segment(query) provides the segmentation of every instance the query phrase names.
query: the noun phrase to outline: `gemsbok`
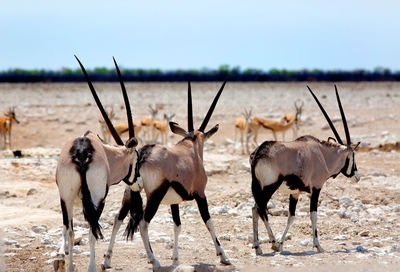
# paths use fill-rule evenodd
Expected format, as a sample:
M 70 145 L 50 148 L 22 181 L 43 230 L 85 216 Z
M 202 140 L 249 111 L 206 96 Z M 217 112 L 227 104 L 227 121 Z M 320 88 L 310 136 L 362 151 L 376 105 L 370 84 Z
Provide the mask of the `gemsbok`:
M 250 126 L 251 117 L 252 113 L 252 109 L 249 110 L 245 109 L 243 113 L 242 112 L 243 117 L 238 117 L 235 122 L 235 142 L 236 144 L 237 134 L 239 131 L 240 137 L 242 154 L 245 154 L 245 149 L 248 155 L 250 153 L 248 144 L 248 140 L 250 136 L 251 131 Z
M 179 264 L 178 251 L 178 238 L 181 228 L 181 224 L 179 212 L 179 203 L 190 200 L 196 200 L 202 218 L 211 236 L 221 263 L 229 266 L 230 262 L 225 254 L 216 236 L 212 220 L 209 213 L 205 190 L 207 182 L 207 177 L 203 163 L 203 144 L 218 130 L 219 124 L 204 132 L 226 83 L 224 82 L 210 107 L 206 116 L 199 129 L 195 130 L 193 124 L 191 89 L 189 81 L 188 86 L 188 132 L 173 121 L 169 123 L 172 132 L 185 138 L 172 147 L 153 144 L 143 146 L 139 151 L 134 182 L 140 176 L 142 184 L 137 182 L 130 188 L 126 188 L 120 211 L 116 216 L 109 246 L 104 256 L 103 268 L 111 267 L 112 250 L 117 232 L 128 212 L 130 212 L 130 219 L 126 231 L 127 237 L 131 237 L 138 227 L 142 238 L 149 262 L 155 269 L 160 267 L 160 263 L 154 255 L 149 241 L 148 228 L 150 222 L 156 213 L 160 204 L 170 205 L 174 226 L 174 242 L 172 259 L 174 264 Z M 140 192 L 144 188 L 147 197 L 147 201 L 144 211 Z
M 6 117 L 0 117 L 0 132 L 3 136 L 3 148 L 5 149 L 7 146 L 7 137 L 8 139 L 8 144 L 10 149 L 12 149 L 11 142 L 11 133 L 13 121 L 14 121 L 18 124 L 20 123 L 18 119 L 16 117 L 15 111 L 15 107 L 11 107 L 5 114 Z
M 128 184 L 132 184 L 129 179 L 134 170 L 131 169 L 136 165 L 137 155 L 136 147 L 137 143 L 134 131 L 129 100 L 126 91 L 119 69 L 114 58 L 114 61 L 120 82 L 125 103 L 129 127 L 129 139 L 124 143 L 116 132 L 103 107 L 91 82 L 85 69 L 78 58 L 75 56 L 80 66 L 87 81 L 92 94 L 101 113 L 112 135 L 118 146 L 109 145 L 104 143 L 97 135 L 89 131 L 82 136 L 67 142 L 60 154 L 56 171 L 56 181 L 59 191 L 61 206 L 63 217 L 63 241 L 58 253 L 58 257 L 53 264 L 56 271 L 65 269 L 65 255 L 67 250 L 69 255 L 67 269 L 70 272 L 74 271 L 73 256 L 74 235 L 73 228 L 73 203 L 76 198 L 80 197 L 82 201 L 83 213 L 85 218 L 89 224 L 90 230 L 89 234 L 90 252 L 90 258 L 88 267 L 88 271 L 96 271 L 95 254 L 95 240 L 103 237 L 99 221 L 105 202 L 109 186 L 116 184 L 123 180 Z
M 164 118 L 165 122 L 160 120 L 154 120 L 154 121 L 153 125 L 155 130 L 154 133 L 152 142 L 157 144 L 157 140 L 160 135 L 161 144 L 165 144 L 164 145 L 168 143 L 168 139 L 169 123 L 175 115 L 176 114 L 169 114 L 171 115 L 165 114 L 164 113 Z
M 282 133 L 283 140 L 285 136 L 285 132 L 292 128 L 293 132 L 293 138 L 295 139 L 297 136 L 298 124 L 299 126 L 304 103 L 300 100 L 296 100 L 295 103 L 296 114 L 285 114 L 283 118 L 282 118 L 280 122 L 266 119 L 258 118 L 253 118 L 250 123 L 250 128 L 254 134 L 253 135 L 253 141 L 256 146 L 258 145 L 257 141 L 258 131 L 260 127 L 264 128 L 271 131 L 274 137 L 274 140 L 277 141 L 277 132 Z M 300 101 L 299 105 L 296 103 Z
M 360 176 L 357 170 L 355 159 L 355 150 L 359 144 L 352 145 L 346 119 L 335 84 L 336 95 L 346 137 L 346 143 L 343 142 L 326 112 L 311 89 L 307 86 L 322 112 L 336 137 L 337 143 L 331 137 L 326 141 L 321 141 L 310 135 L 300 137 L 293 142 L 265 141 L 250 155 L 252 182 L 252 191 L 255 201 L 253 209 L 253 223 L 254 247 L 257 254 L 262 254 L 258 237 L 258 220 L 260 216 L 266 227 L 273 250 L 278 251 L 282 250 L 285 239 L 290 226 L 294 220 L 297 201 L 300 193 L 306 192 L 311 193 L 310 216 L 312 224 L 313 246 L 317 248 L 319 252 L 324 252 L 318 240 L 316 222 L 317 224 L 317 211 L 319 194 L 324 184 L 330 177 L 334 178 L 341 173 L 347 177 L 351 177 L 356 181 L 360 181 Z M 290 195 L 289 202 L 289 212 L 287 225 L 278 244 L 269 223 L 266 210 L 268 201 L 278 188 L 282 193 Z

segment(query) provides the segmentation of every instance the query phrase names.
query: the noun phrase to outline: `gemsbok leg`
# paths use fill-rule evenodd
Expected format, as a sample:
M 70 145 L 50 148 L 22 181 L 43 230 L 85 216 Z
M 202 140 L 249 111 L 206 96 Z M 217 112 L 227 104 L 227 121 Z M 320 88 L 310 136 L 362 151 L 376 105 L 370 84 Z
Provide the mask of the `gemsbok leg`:
M 179 205 L 177 204 L 172 204 L 171 207 L 171 211 L 174 223 L 174 243 L 172 259 L 173 260 L 173 264 L 179 264 L 178 245 L 178 239 L 181 229 L 181 224 L 179 212 Z
M 317 227 L 316 225 L 317 221 L 317 213 L 318 201 L 320 190 L 320 189 L 313 188 L 311 194 L 310 210 L 310 214 L 312 225 L 313 242 L 313 246 L 317 248 L 319 252 L 324 252 L 324 251 L 320 244 L 318 240 Z
M 213 241 L 216 248 L 216 255 L 220 257 L 220 262 L 223 264 L 229 265 L 231 264 L 229 260 L 225 254 L 224 251 L 220 245 L 220 243 L 216 236 L 214 229 L 213 223 L 209 213 L 207 200 L 206 197 L 202 198 L 198 196 L 195 199 L 197 203 L 201 216 L 207 228 L 211 235 Z
M 298 200 L 299 194 L 290 194 L 289 205 L 289 213 L 288 217 L 287 226 L 286 227 L 279 243 L 279 251 L 282 251 L 283 249 L 283 244 L 286 238 L 287 233 L 289 229 L 295 218 L 295 213 L 296 207 Z

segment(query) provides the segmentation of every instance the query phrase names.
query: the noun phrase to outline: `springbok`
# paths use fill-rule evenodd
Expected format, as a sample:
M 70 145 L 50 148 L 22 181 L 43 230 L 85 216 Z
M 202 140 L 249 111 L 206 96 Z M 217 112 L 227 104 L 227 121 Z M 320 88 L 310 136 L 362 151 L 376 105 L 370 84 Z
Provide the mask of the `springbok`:
M 255 201 L 253 209 L 253 223 L 254 247 L 257 254 L 262 254 L 258 237 L 258 220 L 260 216 L 266 227 L 273 250 L 277 251 L 282 250 L 286 235 L 295 217 L 295 212 L 299 194 L 303 192 L 311 193 L 310 216 L 312 224 L 313 246 L 317 248 L 319 252 L 324 252 L 318 240 L 316 223 L 317 217 L 318 198 L 323 185 L 330 176 L 334 178 L 341 173 L 359 182 L 360 176 L 357 170 L 355 159 L 355 150 L 359 144 L 352 145 L 346 119 L 335 84 L 336 94 L 346 136 L 346 145 L 341 139 L 329 117 L 312 90 L 307 86 L 330 126 L 337 140 L 337 143 L 330 141 L 331 137 L 326 141 L 321 141 L 311 135 L 303 136 L 291 142 L 265 141 L 250 156 L 252 183 L 252 191 Z M 268 201 L 278 188 L 290 196 L 289 201 L 289 213 L 287 225 L 278 244 L 275 237 L 269 224 L 266 210 Z
M 111 142 L 110 141 L 110 136 L 112 136 L 110 131 L 107 126 L 104 120 L 99 120 L 101 130 L 103 138 L 103 140 L 107 143 Z M 118 135 L 121 136 L 125 133 L 129 131 L 129 124 L 127 123 L 121 123 L 119 124 L 115 124 L 114 127 Z M 133 124 L 135 132 L 135 136 L 140 143 L 140 141 L 139 134 L 141 130 L 141 123 L 137 122 L 133 122 Z M 112 111 L 108 114 L 109 119 L 112 120 L 114 116 Z
M 273 134 L 275 141 L 277 141 L 277 137 L 276 133 L 280 131 L 283 135 L 284 140 L 286 130 L 293 129 L 293 138 L 297 138 L 297 131 L 300 120 L 303 107 L 303 103 L 300 99 L 295 102 L 296 114 L 286 114 L 281 120 L 281 122 L 266 119 L 258 118 L 253 118 L 250 123 L 250 129 L 254 132 L 253 141 L 256 146 L 258 145 L 257 141 L 258 131 L 260 127 L 270 130 Z M 297 105 L 297 101 L 301 101 L 301 105 Z
M 179 263 L 178 252 L 178 238 L 181 228 L 179 212 L 179 202 L 191 200 L 196 200 L 202 218 L 211 236 L 221 263 L 229 266 L 230 262 L 225 254 L 216 236 L 211 218 L 209 213 L 205 190 L 207 182 L 207 177 L 203 163 L 203 147 L 205 141 L 218 131 L 219 125 L 215 126 L 208 131 L 204 132 L 226 83 L 224 82 L 210 107 L 206 116 L 198 130 L 194 129 L 193 122 L 192 103 L 190 81 L 188 87 L 188 131 L 186 131 L 176 123 L 170 122 L 170 128 L 173 133 L 180 135 L 184 138 L 172 147 L 157 145 L 145 145 L 139 151 L 135 174 L 135 181 L 140 175 L 143 184 L 136 183 L 130 188 L 126 189 L 119 214 L 116 215 L 110 243 L 105 255 L 103 267 L 107 268 L 111 267 L 111 256 L 116 234 L 126 215 L 130 210 L 130 219 L 126 231 L 127 237 L 132 236 L 139 226 L 140 232 L 149 261 L 153 266 L 153 270 L 161 266 L 154 255 L 149 242 L 148 229 L 149 224 L 157 211 L 160 204 L 170 205 L 174 226 L 174 242 L 172 259 L 174 264 Z M 147 201 L 144 212 L 140 192 L 143 186 L 147 197 Z
M 237 135 L 238 131 L 240 134 L 240 138 L 241 144 L 242 154 L 245 154 L 245 148 L 248 155 L 250 153 L 248 144 L 248 140 L 250 136 L 251 131 L 250 128 L 250 124 L 252 112 L 252 109 L 249 110 L 249 112 L 246 108 L 242 114 L 243 116 L 236 119 L 235 124 L 235 144 L 236 142 Z M 245 138 L 245 143 L 243 142 L 243 138 Z
M 176 114 L 172 114 L 168 115 L 169 114 L 164 114 L 164 119 L 166 122 L 159 120 L 154 120 L 154 121 L 153 125 L 155 130 L 154 133 L 152 142 L 155 143 L 156 143 L 159 136 L 160 136 L 161 140 L 161 144 L 165 144 L 164 145 L 168 143 L 168 138 L 167 136 L 169 128 L 168 124 L 172 119 L 175 115 Z
M 68 249 L 69 256 L 68 271 L 74 271 L 73 259 L 72 255 L 74 242 L 73 223 L 73 203 L 76 197 L 80 197 L 82 201 L 83 213 L 90 226 L 89 238 L 90 248 L 90 259 L 88 267 L 88 271 L 96 271 L 95 254 L 95 239 L 102 238 L 101 228 L 99 224 L 99 218 L 102 212 L 109 186 L 116 184 L 123 180 L 128 184 L 133 184 L 129 181 L 132 171 L 132 165 L 136 165 L 137 155 L 136 147 L 137 141 L 135 137 L 129 101 L 126 91 L 119 69 L 114 58 L 114 61 L 120 82 L 124 98 L 129 126 L 129 140 L 124 144 L 115 130 L 102 105 L 91 82 L 85 69 L 78 58 L 75 56 L 83 72 L 96 103 L 112 135 L 118 146 L 114 146 L 106 144 L 97 136 L 93 133 L 89 131 L 82 136 L 67 142 L 60 154 L 56 171 L 56 181 L 59 191 L 61 206 L 63 217 L 63 241 L 59 251 L 57 260 L 54 263 L 55 270 L 64 270 L 65 262 L 65 254 Z
M 15 111 L 15 107 L 11 107 L 5 114 L 6 117 L 0 117 L 0 132 L 3 136 L 3 148 L 5 149 L 7 146 L 7 133 L 8 135 L 8 144 L 10 149 L 12 149 L 11 142 L 11 133 L 13 121 L 15 121 L 19 125 L 19 121 L 16 117 Z
M 141 126 L 143 130 L 143 140 L 149 142 L 147 143 L 152 143 L 154 136 L 155 131 L 154 124 L 154 120 L 157 120 L 158 112 L 161 108 L 162 110 L 162 105 L 156 104 L 154 108 L 150 105 L 149 104 L 150 117 L 143 117 L 141 120 Z

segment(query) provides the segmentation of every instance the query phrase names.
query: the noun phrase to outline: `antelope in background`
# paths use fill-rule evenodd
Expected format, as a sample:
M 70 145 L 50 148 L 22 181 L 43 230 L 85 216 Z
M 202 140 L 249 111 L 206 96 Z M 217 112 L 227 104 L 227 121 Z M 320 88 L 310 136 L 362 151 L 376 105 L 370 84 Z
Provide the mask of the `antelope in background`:
M 8 144 L 10 149 L 12 149 L 11 140 L 11 133 L 13 121 L 14 121 L 18 124 L 20 123 L 18 119 L 16 117 L 15 111 L 15 107 L 11 107 L 5 114 L 6 117 L 1 117 L 0 115 L 0 132 L 3 136 L 3 148 L 4 150 L 7 146 L 7 137 L 8 139 Z M 7 136 L 8 133 L 8 138 Z
M 160 204 L 170 205 L 174 226 L 174 242 L 172 259 L 174 264 L 179 264 L 178 251 L 178 238 L 181 228 L 181 223 L 179 213 L 179 203 L 189 200 L 196 200 L 202 218 L 211 236 L 221 263 L 229 266 L 230 262 L 226 256 L 215 234 L 213 223 L 209 213 L 205 190 L 207 182 L 207 177 L 203 163 L 203 145 L 218 129 L 218 124 L 205 133 L 206 127 L 226 83 L 224 82 L 210 107 L 206 116 L 198 130 L 194 130 L 193 121 L 191 89 L 189 81 L 188 86 L 188 132 L 173 121 L 169 123 L 172 132 L 184 138 L 172 147 L 157 145 L 145 145 L 140 149 L 135 172 L 135 180 L 140 176 L 143 184 L 136 183 L 130 188 L 126 188 L 120 211 L 116 216 L 109 246 L 105 254 L 103 268 L 111 268 L 111 256 L 116 234 L 124 218 L 130 209 L 130 219 L 125 234 L 130 238 L 139 226 L 140 232 L 149 261 L 153 266 L 153 270 L 161 266 L 151 248 L 148 233 L 148 225 L 156 213 Z M 143 187 L 147 197 L 147 202 L 143 212 L 142 200 L 140 192 Z
M 154 120 L 153 127 L 154 125 L 154 136 L 152 142 L 155 143 L 156 143 L 159 136 L 160 136 L 161 142 L 161 144 L 165 144 L 164 145 L 168 143 L 168 133 L 169 127 L 168 125 L 169 123 L 175 115 L 176 114 L 169 114 L 171 115 L 165 114 L 164 115 L 164 120 L 167 122 L 164 122 L 160 120 Z
M 240 136 L 242 154 L 245 154 L 245 150 L 246 150 L 246 154 L 250 154 L 248 143 L 248 140 L 251 135 L 250 124 L 252 112 L 252 109 L 249 110 L 249 112 L 246 108 L 242 114 L 243 116 L 236 119 L 235 124 L 235 142 L 236 144 L 237 137 L 237 133 L 239 130 Z M 245 143 L 244 145 L 243 138 L 245 138 Z
M 293 138 L 297 138 L 297 131 L 300 121 L 304 103 L 301 100 L 296 100 L 295 104 L 296 114 L 286 114 L 281 120 L 281 122 L 274 121 L 266 119 L 258 118 L 253 118 L 250 123 L 250 129 L 254 132 L 253 141 L 256 146 L 258 145 L 257 141 L 258 131 L 260 127 L 262 127 L 271 131 L 274 137 L 275 141 L 277 141 L 277 137 L 276 132 L 283 132 L 283 141 L 284 139 L 286 130 L 293 129 Z M 298 101 L 302 102 L 300 105 L 296 105 Z
M 106 143 L 110 143 L 110 136 L 112 136 L 110 131 L 107 126 L 106 122 L 102 119 L 99 119 L 100 127 L 102 133 L 103 139 Z M 114 125 L 115 130 L 119 136 L 129 131 L 129 124 L 127 123 L 122 123 L 118 124 Z M 135 136 L 137 139 L 140 143 L 140 139 L 138 135 L 140 133 L 141 129 L 141 124 L 137 122 L 133 122 L 133 124 L 135 132 Z M 107 117 L 112 121 L 115 116 L 113 109 L 108 113 L 106 111 Z
M 109 186 L 116 184 L 123 180 L 130 185 L 129 179 L 132 172 L 132 165 L 136 165 L 137 155 L 136 147 L 138 142 L 135 137 L 129 101 L 126 91 L 119 69 L 114 58 L 114 61 L 120 82 L 125 103 L 129 127 L 129 140 L 124 144 L 110 121 L 84 68 L 79 59 L 75 56 L 80 65 L 96 103 L 112 135 L 118 146 L 109 145 L 104 143 L 100 138 L 93 133 L 89 131 L 82 136 L 67 142 L 61 152 L 58 162 L 56 173 L 56 181 L 59 191 L 61 206 L 63 217 L 63 241 L 58 254 L 58 258 L 54 263 L 54 269 L 63 271 L 65 267 L 65 255 L 68 250 L 69 258 L 67 269 L 70 272 L 74 271 L 73 258 L 74 233 L 73 230 L 73 203 L 76 198 L 80 197 L 82 201 L 83 213 L 90 226 L 89 236 L 90 252 L 90 259 L 88 267 L 88 271 L 96 271 L 95 254 L 95 241 L 99 238 L 103 238 L 99 221 L 105 202 Z
M 258 237 L 258 220 L 260 216 L 266 227 L 273 250 L 278 251 L 282 250 L 285 239 L 290 226 L 294 220 L 297 201 L 300 193 L 307 192 L 311 194 L 310 211 L 310 216 L 312 224 L 313 246 L 317 248 L 319 252 L 324 252 L 318 240 L 316 222 L 317 224 L 317 211 L 319 194 L 326 180 L 331 177 L 335 178 L 340 173 L 356 181 L 360 181 L 360 176 L 357 170 L 355 159 L 355 151 L 359 143 L 352 146 L 346 119 L 335 84 L 336 95 L 346 137 L 346 143 L 343 142 L 326 112 L 311 89 L 307 86 L 322 112 L 336 137 L 337 143 L 332 141 L 330 136 L 328 141 L 321 141 L 311 135 L 303 136 L 291 142 L 265 141 L 250 156 L 252 183 L 252 191 L 255 201 L 253 209 L 253 223 L 254 247 L 257 254 L 262 254 Z M 289 194 L 289 215 L 286 227 L 279 243 L 277 243 L 268 221 L 267 212 L 267 203 L 278 188 L 284 193 Z
M 154 124 L 154 120 L 158 120 L 158 110 L 163 109 L 163 105 L 159 104 L 156 104 L 154 109 L 150 104 L 149 107 L 150 113 L 150 117 L 145 117 L 141 119 L 141 126 L 143 130 L 143 140 L 147 142 L 148 143 L 152 143 L 154 136 L 155 131 Z

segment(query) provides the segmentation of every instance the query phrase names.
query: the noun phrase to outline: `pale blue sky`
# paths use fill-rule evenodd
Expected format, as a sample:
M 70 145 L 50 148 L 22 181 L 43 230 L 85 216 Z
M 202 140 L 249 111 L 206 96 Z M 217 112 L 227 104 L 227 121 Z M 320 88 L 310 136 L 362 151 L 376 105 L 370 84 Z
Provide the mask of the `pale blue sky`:
M 77 54 L 88 68 L 113 65 L 111 56 L 115 56 L 121 66 L 132 68 L 159 68 L 163 69 L 217 67 L 222 64 L 233 66 L 267 69 L 274 68 L 300 69 L 304 68 L 337 69 L 372 69 L 380 65 L 396 71 L 400 70 L 400 1 L 394 1 L 273 1 L 249 0 L 245 1 L 225 0 L 185 1 L 169 0 L 165 1 L 79 0 L 60 1 L 54 0 L 5 0 L 0 5 L 0 71 L 12 68 L 34 68 L 59 69 L 63 67 L 74 68 L 78 67 L 73 55 Z

